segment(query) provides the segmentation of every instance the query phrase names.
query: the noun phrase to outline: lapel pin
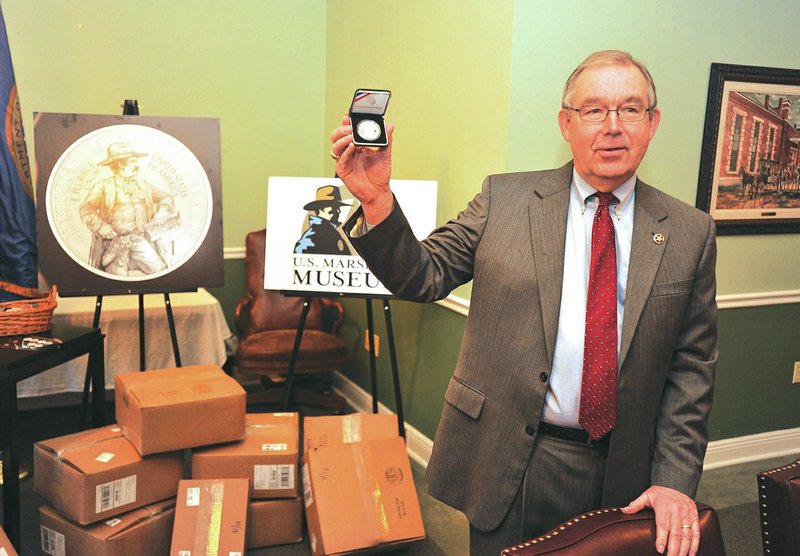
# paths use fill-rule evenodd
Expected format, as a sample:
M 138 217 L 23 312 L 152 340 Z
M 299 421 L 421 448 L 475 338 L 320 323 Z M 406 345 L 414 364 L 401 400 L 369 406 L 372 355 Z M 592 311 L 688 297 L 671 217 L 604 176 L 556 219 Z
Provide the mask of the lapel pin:
M 660 245 L 665 241 L 665 237 L 664 235 L 660 233 L 655 233 L 652 238 L 655 244 Z

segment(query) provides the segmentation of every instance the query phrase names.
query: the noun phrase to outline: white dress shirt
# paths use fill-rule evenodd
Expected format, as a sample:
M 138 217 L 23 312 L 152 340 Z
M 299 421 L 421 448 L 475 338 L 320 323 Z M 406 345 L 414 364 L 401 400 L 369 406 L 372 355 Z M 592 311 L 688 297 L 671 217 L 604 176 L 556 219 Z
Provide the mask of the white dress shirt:
M 559 320 L 549 386 L 541 419 L 551 424 L 572 428 L 580 428 L 578 423 L 583 363 L 585 328 L 585 317 L 591 256 L 591 241 L 593 221 L 598 206 L 597 191 L 573 171 L 567 222 L 562 291 Z M 612 201 L 612 217 L 615 233 L 617 268 L 617 351 L 619 355 L 619 338 L 622 326 L 633 225 L 636 176 L 634 176 L 613 190 L 616 201 Z

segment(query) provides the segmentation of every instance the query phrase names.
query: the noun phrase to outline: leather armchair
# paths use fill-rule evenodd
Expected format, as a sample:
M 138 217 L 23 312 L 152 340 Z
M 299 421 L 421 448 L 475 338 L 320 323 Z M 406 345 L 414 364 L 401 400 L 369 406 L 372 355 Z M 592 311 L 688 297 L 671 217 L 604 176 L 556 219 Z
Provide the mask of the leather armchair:
M 655 549 L 655 517 L 652 511 L 646 510 L 630 515 L 623 514 L 619 508 L 605 508 L 580 515 L 558 526 L 547 534 L 503 550 L 500 556 L 535 556 L 546 555 L 579 556 L 635 556 L 658 555 Z M 697 504 L 698 508 L 701 539 L 698 556 L 726 556 L 718 517 L 714 509 L 702 504 Z
M 759 520 L 761 528 L 763 553 L 770 556 L 795 555 L 800 554 L 800 458 L 790 464 L 758 473 L 757 479 L 759 498 Z
M 266 230 L 248 233 L 246 240 L 246 269 L 247 281 L 246 296 L 237 304 L 235 322 L 242 336 L 235 355 L 235 362 L 240 373 L 262 375 L 262 384 L 272 389 L 248 396 L 248 402 L 274 403 L 280 399 L 282 392 L 273 386 L 287 373 L 302 309 L 305 299 L 301 297 L 287 297 L 276 291 L 264 289 L 265 248 Z M 335 335 L 344 320 L 344 312 L 341 303 L 325 298 L 313 297 L 306 321 L 294 374 L 326 373 L 343 368 L 346 363 L 347 344 Z M 310 389 L 297 384 L 292 391 L 292 399 L 297 403 L 314 405 L 343 410 L 346 405 L 344 398 L 329 393 L 326 387 Z

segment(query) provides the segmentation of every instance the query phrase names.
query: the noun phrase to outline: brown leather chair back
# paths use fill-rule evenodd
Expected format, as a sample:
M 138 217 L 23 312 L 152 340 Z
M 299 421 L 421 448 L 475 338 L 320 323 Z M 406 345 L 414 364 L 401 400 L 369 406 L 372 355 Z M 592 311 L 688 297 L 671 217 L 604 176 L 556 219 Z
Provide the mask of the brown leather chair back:
M 775 556 L 800 554 L 800 459 L 790 464 L 758 473 L 757 478 L 759 497 L 759 519 L 761 527 L 763 551 L 765 555 Z
M 565 522 L 545 535 L 505 549 L 501 552 L 501 556 L 533 556 L 550 555 L 573 556 L 658 556 L 655 546 L 655 519 L 653 511 L 645 510 L 632 515 L 623 514 L 619 508 L 608 508 L 589 512 Z M 698 556 L 726 556 L 718 517 L 714 509 L 702 504 L 697 504 L 698 509 L 701 538 Z
M 263 229 L 255 232 L 248 233 L 246 237 L 246 260 L 248 311 L 247 318 L 240 319 L 239 325 L 243 334 L 247 336 L 254 332 L 283 329 L 296 329 L 298 325 L 304 298 L 283 296 L 279 291 L 264 290 L 265 248 L 266 230 Z M 317 297 L 313 302 L 306 321 L 306 329 L 320 330 L 325 328 L 321 303 Z

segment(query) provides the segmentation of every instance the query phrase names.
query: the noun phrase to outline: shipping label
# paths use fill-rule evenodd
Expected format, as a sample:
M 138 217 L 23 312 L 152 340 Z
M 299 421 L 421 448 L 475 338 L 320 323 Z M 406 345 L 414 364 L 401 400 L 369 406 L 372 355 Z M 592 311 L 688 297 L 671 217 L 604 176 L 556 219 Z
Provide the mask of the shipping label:
M 192 487 L 187 489 L 187 496 L 186 507 L 192 507 L 200 505 L 200 487 Z
M 302 474 L 303 494 L 305 506 L 307 508 L 313 504 L 313 497 L 312 493 L 310 477 L 307 464 L 304 464 L 301 469 Z
M 136 500 L 136 475 L 130 476 L 106 483 L 101 484 L 96 486 L 96 513 L 100 513 L 135 502 Z
M 41 536 L 41 546 L 44 553 L 51 556 L 65 556 L 65 539 L 64 535 L 43 526 L 40 526 Z
M 94 459 L 97 461 L 103 463 L 107 463 L 112 460 L 115 456 L 115 453 L 103 452 Z
M 255 490 L 278 490 L 293 489 L 295 486 L 295 464 L 282 464 L 280 465 L 254 465 L 254 479 L 253 481 Z
M 266 443 L 261 445 L 261 452 L 285 451 L 289 450 L 288 449 L 288 444 L 284 443 Z

